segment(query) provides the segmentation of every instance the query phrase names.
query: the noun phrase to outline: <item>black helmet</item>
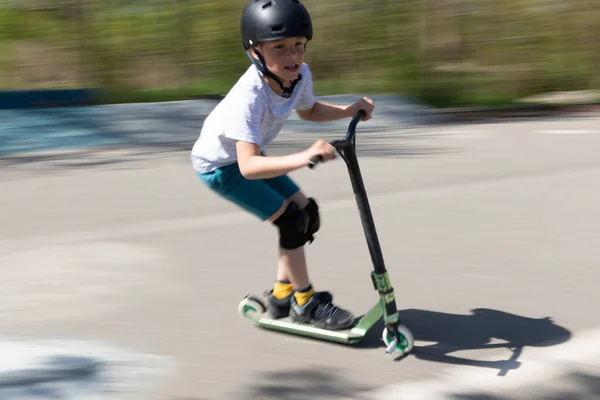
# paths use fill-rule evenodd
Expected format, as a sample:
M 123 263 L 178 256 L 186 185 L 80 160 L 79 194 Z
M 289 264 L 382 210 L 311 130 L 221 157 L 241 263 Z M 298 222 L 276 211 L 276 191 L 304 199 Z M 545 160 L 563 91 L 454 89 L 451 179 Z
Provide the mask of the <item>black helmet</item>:
M 304 37 L 308 40 L 312 39 L 313 32 L 311 18 L 305 6 L 298 0 L 250 0 L 243 12 L 241 20 L 241 33 L 243 45 L 250 59 L 263 74 L 275 80 L 282 89 L 284 97 L 289 97 L 295 86 L 301 79 L 301 75 L 293 82 L 291 88 L 285 88 L 279 79 L 267 68 L 263 57 L 256 47 L 260 42 L 295 37 Z M 255 59 L 248 51 L 252 48 L 260 60 Z
M 256 46 L 259 42 L 294 37 L 305 37 L 310 41 L 312 38 L 312 22 L 309 13 L 303 4 L 298 0 L 251 0 L 244 10 L 241 20 L 241 29 L 243 45 L 245 49 Z

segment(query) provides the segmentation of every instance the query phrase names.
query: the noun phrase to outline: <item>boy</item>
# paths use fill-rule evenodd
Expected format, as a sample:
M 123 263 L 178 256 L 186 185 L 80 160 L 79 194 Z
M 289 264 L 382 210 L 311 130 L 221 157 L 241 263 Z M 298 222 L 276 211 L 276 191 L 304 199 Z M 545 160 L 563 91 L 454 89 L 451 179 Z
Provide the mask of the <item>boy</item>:
M 303 245 L 312 241 L 320 226 L 318 205 L 313 198 L 307 198 L 287 174 L 306 166 L 311 158 L 319 155 L 325 163 L 335 157 L 335 149 L 327 142 L 319 140 L 306 150 L 285 156 L 267 157 L 262 150 L 276 137 L 293 108 L 303 120 L 319 122 L 352 117 L 362 108 L 366 113 L 364 120 L 370 119 L 374 106 L 370 99 L 364 98 L 347 107 L 334 106 L 315 101 L 311 73 L 304 61 L 306 44 L 312 37 L 312 23 L 308 12 L 299 0 L 250 0 L 242 15 L 241 26 L 243 45 L 252 64 L 206 119 L 191 154 L 193 167 L 199 177 L 210 189 L 264 221 L 272 223 L 279 230 L 279 254 L 277 278 L 267 297 L 268 310 L 274 318 L 289 317 L 293 320 L 335 330 L 348 328 L 355 320 L 352 314 L 332 303 L 332 295 L 328 292 L 315 292 L 308 277 Z

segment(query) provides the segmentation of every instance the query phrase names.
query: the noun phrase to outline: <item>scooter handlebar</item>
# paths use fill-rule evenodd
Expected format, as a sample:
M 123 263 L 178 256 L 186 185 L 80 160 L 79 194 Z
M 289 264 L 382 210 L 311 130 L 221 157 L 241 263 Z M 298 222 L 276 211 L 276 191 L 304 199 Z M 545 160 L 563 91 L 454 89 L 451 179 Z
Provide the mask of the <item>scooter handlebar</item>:
M 351 141 L 354 137 L 356 132 L 356 128 L 359 122 L 366 116 L 366 112 L 363 110 L 359 110 L 357 114 L 353 118 L 350 123 L 345 139 L 347 141 Z M 317 156 L 310 159 L 308 165 L 309 168 L 312 169 L 319 163 L 323 160 L 321 156 Z M 336 142 L 335 140 L 332 144 Z

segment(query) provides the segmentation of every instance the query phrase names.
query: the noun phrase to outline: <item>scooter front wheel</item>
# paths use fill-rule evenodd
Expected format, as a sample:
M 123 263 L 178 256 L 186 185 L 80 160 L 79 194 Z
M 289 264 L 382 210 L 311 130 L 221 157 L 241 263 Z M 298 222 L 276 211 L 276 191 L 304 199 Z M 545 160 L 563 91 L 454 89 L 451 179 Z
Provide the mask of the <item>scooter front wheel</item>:
M 408 328 L 402 325 L 398 325 L 397 328 L 399 339 L 395 346 L 394 350 L 402 355 L 406 355 L 413 349 L 414 345 L 414 338 L 412 334 Z M 395 336 L 394 332 L 390 332 L 387 327 L 383 329 L 382 338 L 386 346 L 389 347 L 395 339 Z

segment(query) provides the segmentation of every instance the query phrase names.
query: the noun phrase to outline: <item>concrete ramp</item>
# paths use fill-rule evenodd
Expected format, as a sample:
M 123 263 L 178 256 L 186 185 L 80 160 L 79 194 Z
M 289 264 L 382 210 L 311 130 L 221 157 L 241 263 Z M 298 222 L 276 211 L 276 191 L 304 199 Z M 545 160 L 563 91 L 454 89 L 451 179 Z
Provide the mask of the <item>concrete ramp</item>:
M 28 153 L 51 152 L 84 149 L 161 146 L 184 150 L 190 148 L 198 136 L 204 119 L 217 104 L 216 100 L 193 100 L 174 102 L 108 105 L 83 107 L 15 110 L 0 110 L 0 157 Z M 394 129 L 431 123 L 436 120 L 435 113 L 426 106 L 407 97 L 391 95 L 371 95 L 376 104 L 376 112 L 372 120 L 363 125 L 363 129 Z M 300 120 L 295 113 L 284 127 L 284 133 L 305 133 L 345 131 L 349 120 L 344 120 L 326 123 L 313 123 Z M 318 99 L 335 104 L 350 104 L 359 99 L 361 95 L 344 95 L 342 96 L 325 96 Z

